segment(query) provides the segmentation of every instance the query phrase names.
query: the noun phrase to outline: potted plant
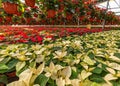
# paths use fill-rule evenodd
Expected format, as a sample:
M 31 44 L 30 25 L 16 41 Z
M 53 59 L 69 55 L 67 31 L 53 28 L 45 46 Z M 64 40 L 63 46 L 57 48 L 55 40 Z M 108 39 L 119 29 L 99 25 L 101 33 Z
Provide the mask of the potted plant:
M 18 13 L 18 4 L 19 0 L 2 0 L 3 8 L 6 13 L 10 14 L 14 14 Z
M 32 9 L 35 5 L 35 0 L 25 0 L 26 5 L 32 7 Z

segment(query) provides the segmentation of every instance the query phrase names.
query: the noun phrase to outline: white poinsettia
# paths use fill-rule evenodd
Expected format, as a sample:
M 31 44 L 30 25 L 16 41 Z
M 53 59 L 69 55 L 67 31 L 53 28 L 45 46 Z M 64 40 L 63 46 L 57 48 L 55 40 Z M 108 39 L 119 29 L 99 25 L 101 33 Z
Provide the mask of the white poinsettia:
M 62 69 L 63 67 L 60 65 L 55 65 L 53 64 L 55 63 L 51 62 L 48 68 L 47 66 L 44 70 L 46 72 L 45 76 L 46 74 L 46 77 L 50 77 L 55 80 L 57 78 L 57 74 L 58 70 Z
M 44 62 L 40 65 L 39 65 L 37 69 L 33 68 L 30 68 L 31 72 L 32 70 L 33 76 L 31 77 L 30 84 L 31 85 L 33 85 L 35 80 L 38 76 L 39 75 L 42 73 L 45 67 L 45 63 Z
M 44 62 L 40 65 L 39 65 L 34 73 L 34 74 L 38 75 L 42 73 L 44 69 L 45 65 L 45 62 Z
M 67 67 L 66 67 L 61 70 L 59 70 L 59 75 L 63 77 L 63 78 L 67 78 L 65 77 L 69 78 L 71 75 L 71 67 L 69 66 Z
M 80 63 L 82 67 L 86 70 L 88 70 L 89 67 L 87 63 L 83 62 Z
M 116 75 L 114 76 L 119 77 L 120 77 L 120 71 L 117 71 Z
M 68 39 L 67 41 L 62 41 L 63 45 L 69 45 L 71 43 Z
M 26 86 L 25 82 L 21 80 L 17 81 L 15 81 L 11 83 L 7 84 L 7 86 Z
M 5 55 L 9 55 L 9 51 L 7 50 L 0 50 L 0 54 Z
M 32 86 L 41 86 L 39 84 L 35 84 Z
M 30 52 L 26 52 L 25 55 L 31 56 L 33 54 Z
M 90 76 L 91 74 L 92 76 L 92 73 L 88 71 L 84 70 L 82 70 L 82 71 L 79 75 L 79 79 L 83 81 L 84 80 Z
M 114 61 L 119 62 L 120 62 L 120 59 L 118 57 L 114 56 L 114 53 L 110 53 L 110 54 L 109 58 Z
M 54 44 L 50 44 L 45 46 L 47 48 L 51 48 L 55 45 Z
M 109 81 L 114 80 L 119 79 L 112 74 L 107 74 L 104 78 L 105 81 L 110 85 L 111 85 L 113 84 Z
M 86 43 L 87 47 L 89 48 L 93 48 L 93 45 L 92 45 L 88 43 Z
M 16 52 L 11 52 L 10 55 L 14 58 L 16 58 L 20 60 L 21 61 L 29 60 L 30 59 L 25 56 L 25 55 L 27 52 L 27 50 L 19 52 L 21 51 L 17 50 Z
M 61 59 L 65 56 L 67 55 L 67 51 L 55 51 L 55 53 L 53 53 L 55 59 L 56 58 Z
M 31 49 L 34 50 L 39 50 L 42 46 L 38 44 L 34 45 L 31 45 Z
M 47 49 L 44 47 L 38 50 L 35 50 L 34 53 L 37 54 L 41 54 Z
M 44 55 L 37 55 L 37 58 L 34 60 L 38 63 L 43 62 L 45 57 Z
M 18 62 L 16 65 L 16 71 L 20 71 L 26 64 L 25 60 L 24 62 Z
M 65 86 L 65 80 L 61 77 L 59 78 L 57 78 L 56 81 L 57 86 Z
M 0 57 L 0 62 L 3 60 L 5 59 L 2 57 Z
M 24 55 L 20 55 L 16 57 L 18 60 L 23 61 L 29 60 L 29 58 L 28 58 Z
M 66 67 L 63 67 L 59 65 L 55 65 L 53 64 L 55 63 L 51 62 L 49 67 L 47 67 L 43 70 L 47 73 L 46 74 L 45 73 L 46 77 L 50 77 L 54 80 L 56 80 L 56 83 L 64 82 L 64 84 L 69 85 L 67 84 L 71 84 L 71 82 L 69 78 L 70 78 L 71 74 L 71 67 L 70 66 Z M 61 78 L 59 78 L 60 76 Z M 60 79 L 60 81 L 58 80 Z M 58 86 L 59 86 L 59 85 L 58 84 Z
M 94 65 L 95 62 L 91 59 L 90 58 L 90 57 L 86 55 L 84 58 L 83 62 L 87 63 L 89 65 Z
M 67 77 L 63 80 L 65 80 L 65 85 L 70 85 L 71 83 L 71 82 L 70 78 Z
M 28 86 L 30 85 L 30 81 L 33 73 L 30 69 L 28 69 L 24 71 L 19 75 L 19 80 L 20 80 L 24 81 L 25 85 Z
M 80 59 L 82 56 L 82 54 L 77 54 L 77 59 Z
M 107 65 L 112 68 L 116 70 L 120 71 L 120 64 L 112 62 L 111 63 L 109 62 L 108 61 Z
M 44 56 L 47 56 L 51 54 L 51 51 L 46 49 L 43 53 Z
M 37 69 L 33 68 L 27 69 L 23 71 L 23 72 L 19 74 L 19 80 L 11 83 L 7 85 L 10 86 L 31 86 L 35 83 L 34 82 L 38 75 L 39 75 L 43 72 L 45 63 L 42 63 Z M 21 84 L 19 85 L 16 84 Z M 19 70 L 19 69 L 18 68 L 18 70 Z
M 82 80 L 78 79 L 75 79 L 71 80 L 71 85 L 74 86 L 80 86 L 80 81 Z
M 81 40 L 75 40 L 74 45 L 75 43 L 75 45 L 80 47 L 82 42 Z
M 108 67 L 106 68 L 111 74 L 115 75 L 116 73 L 114 69 Z
M 62 80 L 65 80 L 65 85 L 67 85 L 71 84 L 71 82 L 70 77 L 72 73 L 71 68 L 72 67 L 68 66 L 58 71 L 58 76 L 60 76 L 64 79 Z
M 6 50 L 10 50 L 19 49 L 19 45 L 17 45 L 11 44 L 13 45 L 9 45 L 6 49 Z

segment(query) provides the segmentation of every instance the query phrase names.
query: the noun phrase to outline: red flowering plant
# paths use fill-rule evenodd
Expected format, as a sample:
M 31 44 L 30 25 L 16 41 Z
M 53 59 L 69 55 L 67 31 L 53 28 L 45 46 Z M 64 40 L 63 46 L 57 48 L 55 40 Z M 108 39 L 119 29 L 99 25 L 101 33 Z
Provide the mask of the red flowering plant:
M 0 25 L 4 24 L 4 17 L 3 12 L 0 12 Z
M 35 1 L 37 0 L 25 0 L 26 5 L 32 7 L 36 6 L 35 5 Z
M 25 1 L 25 4 L 18 0 L 2 0 L 3 5 L 5 1 L 6 2 L 13 3 L 17 4 L 17 11 L 13 11 L 13 10 L 8 12 L 4 9 L 4 11 L 2 13 L 2 19 L 0 16 L 0 24 L 19 24 L 38 25 L 71 25 L 75 25 L 91 24 L 101 24 L 105 16 L 106 18 L 106 22 L 109 22 L 109 24 L 115 24 L 116 16 L 113 14 L 108 14 L 110 13 L 105 14 L 105 9 L 101 9 L 95 6 L 96 0 L 35 0 L 37 1 L 33 0 Z M 2 6 L 4 7 L 4 5 Z M 8 8 L 7 10 L 9 10 Z M 1 12 L 0 14 L 1 16 Z M 117 21 L 116 23 L 118 23 Z M 19 3 L 21 4 L 18 4 Z M 31 5 L 28 5 L 29 4 Z M 110 21 L 111 20 L 113 21 Z
M 2 0 L 3 7 L 4 11 L 8 14 L 19 14 L 19 12 L 23 12 L 23 8 L 24 9 L 22 4 L 20 0 Z

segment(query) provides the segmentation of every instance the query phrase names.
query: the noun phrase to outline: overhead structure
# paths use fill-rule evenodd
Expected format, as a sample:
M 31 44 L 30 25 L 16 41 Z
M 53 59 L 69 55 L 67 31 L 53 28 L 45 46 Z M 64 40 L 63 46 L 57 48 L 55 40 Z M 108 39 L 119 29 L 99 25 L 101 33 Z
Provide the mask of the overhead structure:
M 110 11 L 114 12 L 116 16 L 117 14 L 119 17 L 120 13 L 120 0 L 106 0 L 102 2 L 97 4 L 97 6 L 103 9 L 106 9 L 105 12 L 106 13 Z M 106 20 L 104 18 L 103 23 L 103 30 L 105 28 L 105 24 Z
M 115 13 L 116 15 L 120 15 L 120 0 L 109 0 L 108 8 L 107 6 L 108 0 L 105 0 L 105 1 L 98 3 L 97 6 L 104 9 L 109 9 L 106 11 L 111 11 Z

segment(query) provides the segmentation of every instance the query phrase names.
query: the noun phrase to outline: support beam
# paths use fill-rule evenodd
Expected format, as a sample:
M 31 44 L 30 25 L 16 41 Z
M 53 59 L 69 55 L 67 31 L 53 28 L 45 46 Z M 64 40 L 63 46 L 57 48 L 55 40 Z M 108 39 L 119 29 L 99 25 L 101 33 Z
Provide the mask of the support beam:
M 109 1 L 111 0 L 107 0 L 107 4 L 105 14 L 107 13 L 109 5 Z M 103 22 L 103 26 L 102 29 L 106 28 L 105 27 L 105 24 L 106 20 L 104 18 Z

